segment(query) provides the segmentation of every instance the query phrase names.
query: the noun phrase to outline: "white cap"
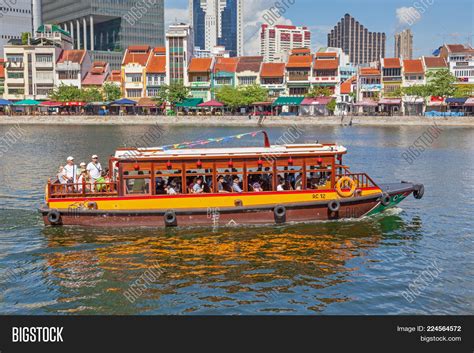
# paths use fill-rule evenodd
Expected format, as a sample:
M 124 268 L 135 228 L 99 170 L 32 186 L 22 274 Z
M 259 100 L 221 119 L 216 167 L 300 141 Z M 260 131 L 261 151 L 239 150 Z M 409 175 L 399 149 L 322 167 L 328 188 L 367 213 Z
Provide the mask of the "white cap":
M 97 155 L 93 155 L 92 158 L 93 159 L 98 158 L 98 156 Z
M 83 167 L 81 166 L 86 166 L 86 163 L 85 162 L 81 162 L 80 166 Z
M 73 161 L 74 159 L 75 158 L 71 156 L 67 158 L 67 161 Z

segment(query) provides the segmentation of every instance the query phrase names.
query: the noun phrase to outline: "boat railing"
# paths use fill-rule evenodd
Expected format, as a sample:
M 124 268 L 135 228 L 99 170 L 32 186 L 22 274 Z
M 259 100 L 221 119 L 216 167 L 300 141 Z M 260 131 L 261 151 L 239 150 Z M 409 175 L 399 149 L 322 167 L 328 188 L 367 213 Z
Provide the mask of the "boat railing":
M 118 190 L 116 182 L 93 183 L 87 183 L 85 182 L 81 183 L 61 184 L 51 183 L 49 180 L 47 194 L 49 198 L 53 199 L 64 198 L 87 197 L 109 197 L 118 196 Z
M 365 173 L 351 173 L 347 171 L 346 169 L 344 174 L 340 174 L 336 176 L 336 182 L 340 179 L 344 177 L 348 177 L 352 179 L 356 184 L 358 188 L 365 188 L 378 187 L 378 186 L 370 177 L 370 176 Z

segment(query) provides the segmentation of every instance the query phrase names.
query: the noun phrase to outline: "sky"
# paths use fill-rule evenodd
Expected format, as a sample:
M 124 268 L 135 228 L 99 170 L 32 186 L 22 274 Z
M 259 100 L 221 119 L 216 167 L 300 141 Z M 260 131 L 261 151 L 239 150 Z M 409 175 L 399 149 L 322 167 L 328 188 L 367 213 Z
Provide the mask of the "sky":
M 414 35 L 414 57 L 419 57 L 423 55 L 431 55 L 433 51 L 444 43 L 474 44 L 474 2 L 470 0 L 378 0 L 333 0 L 329 1 L 311 0 L 244 0 L 244 42 L 246 55 L 258 54 L 259 42 L 258 32 L 261 24 L 266 23 L 268 11 L 275 3 L 289 4 L 287 10 L 279 20 L 280 24 L 290 24 L 309 27 L 312 32 L 312 45 L 314 50 L 327 45 L 327 34 L 346 13 L 350 14 L 370 31 L 379 32 L 385 32 L 387 36 L 386 56 L 392 56 L 394 51 L 394 34 L 406 28 L 410 28 Z M 166 27 L 173 22 L 188 22 L 188 0 L 165 0 L 166 11 L 165 15 Z

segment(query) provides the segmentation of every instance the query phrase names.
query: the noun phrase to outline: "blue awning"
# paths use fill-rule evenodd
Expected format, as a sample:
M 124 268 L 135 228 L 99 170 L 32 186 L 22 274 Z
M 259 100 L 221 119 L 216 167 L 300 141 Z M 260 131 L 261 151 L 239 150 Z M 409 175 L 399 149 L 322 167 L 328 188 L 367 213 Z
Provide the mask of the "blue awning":
M 111 103 L 113 105 L 137 105 L 137 102 L 132 100 L 126 99 L 119 99 L 121 100 L 117 100 Z
M 444 101 L 448 104 L 459 104 L 463 105 L 467 100 L 467 98 L 448 98 Z
M 0 106 L 7 106 L 12 105 L 12 102 L 8 100 L 0 99 Z

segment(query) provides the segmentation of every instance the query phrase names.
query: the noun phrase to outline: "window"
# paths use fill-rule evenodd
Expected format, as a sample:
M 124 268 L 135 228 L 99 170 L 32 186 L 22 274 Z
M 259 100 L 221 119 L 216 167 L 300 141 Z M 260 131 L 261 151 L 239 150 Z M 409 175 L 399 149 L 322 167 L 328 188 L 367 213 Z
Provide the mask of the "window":
M 146 195 L 151 193 L 151 173 L 149 169 L 144 166 L 140 165 L 139 168 L 135 168 L 135 165 L 130 164 L 124 166 L 124 175 L 125 195 Z
M 140 98 L 142 95 L 142 90 L 140 89 L 128 89 L 126 90 L 127 94 L 127 97 L 132 98 Z

